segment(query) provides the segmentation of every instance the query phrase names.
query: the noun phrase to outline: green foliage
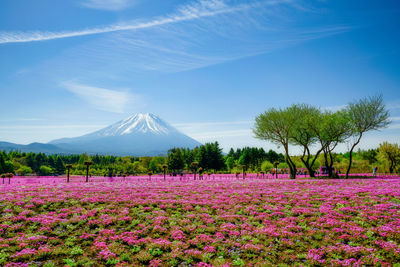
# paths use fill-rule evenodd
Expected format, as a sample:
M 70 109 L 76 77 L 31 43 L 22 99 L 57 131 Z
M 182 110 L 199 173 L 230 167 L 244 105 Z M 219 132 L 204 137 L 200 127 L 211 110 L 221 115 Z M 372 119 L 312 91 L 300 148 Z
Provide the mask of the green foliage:
M 53 169 L 51 167 L 43 165 L 44 166 L 40 166 L 39 171 L 39 175 L 45 176 L 47 175 L 51 175 L 53 173 Z
M 14 165 L 12 161 L 8 160 L 4 162 L 4 169 L 3 169 L 5 173 L 14 173 Z
M 73 259 L 72 259 L 66 258 L 68 259 L 63 259 L 63 261 L 65 264 L 66 265 L 64 266 L 73 267 L 77 266 L 77 264 L 75 260 Z
M 184 168 L 184 160 L 182 152 L 180 148 L 173 148 L 168 151 L 168 169 L 176 172 Z
M 364 133 L 374 130 L 378 130 L 386 127 L 390 124 L 389 117 L 389 113 L 384 104 L 382 94 L 377 96 L 363 98 L 358 101 L 353 102 L 349 104 L 345 110 L 351 126 L 351 132 L 354 139 L 355 140 L 351 147 L 350 151 L 349 165 L 346 174 L 346 178 L 347 178 L 351 168 L 352 164 L 352 153 L 354 149 L 359 143 Z
M 81 255 L 85 252 L 78 246 L 74 246 L 76 247 L 73 247 L 70 253 L 72 255 Z
M 59 174 L 60 175 L 65 173 L 66 169 L 66 168 L 63 161 L 60 156 L 57 156 L 54 166 L 56 174 Z
M 270 162 L 268 161 L 264 161 L 261 165 L 261 170 L 265 172 L 265 173 L 270 172 L 273 167 L 274 169 L 274 165 Z
M 290 169 L 291 178 L 296 178 L 296 166 L 293 162 L 290 156 L 289 149 L 289 144 L 294 135 L 294 133 L 296 130 L 296 124 L 298 120 L 297 113 L 299 109 L 298 105 L 294 105 L 285 109 L 279 109 L 271 108 L 263 113 L 259 115 L 255 118 L 255 125 L 253 130 L 255 137 L 262 140 L 269 141 L 273 143 L 283 147 L 285 152 L 285 157 Z
M 110 265 L 113 266 L 119 263 L 119 260 L 117 259 L 108 259 L 106 263 L 106 265 Z
M 227 156 L 225 160 L 225 164 L 228 170 L 232 170 L 234 168 L 235 162 L 234 158 L 231 156 Z
M 135 254 L 139 252 L 141 249 L 141 247 L 137 245 L 135 245 L 131 248 L 131 252 Z
M 219 146 L 218 142 L 214 142 L 216 143 L 207 143 L 199 148 L 199 152 L 198 157 L 199 167 L 203 168 L 205 170 L 213 170 L 217 171 L 222 169 L 225 168 L 225 163 L 221 148 Z
M 159 173 L 163 171 L 161 166 L 166 163 L 164 162 L 166 161 L 164 157 L 154 157 L 150 160 L 149 164 L 149 168 L 148 169 L 154 173 Z
M 382 142 L 384 143 L 381 143 L 378 149 L 378 158 L 382 161 L 388 166 L 390 174 L 391 172 L 392 174 L 395 169 L 396 171 L 397 166 L 400 165 L 400 148 L 398 144 L 391 144 L 387 142 Z
M 16 173 L 18 173 L 18 175 L 24 175 L 31 174 L 33 172 L 31 168 L 27 166 L 21 166 L 20 168 L 16 170 Z
M 0 174 L 7 172 L 5 170 L 5 160 L 3 154 L 4 153 L 0 153 Z
M 324 165 L 328 167 L 329 174 L 332 178 L 332 166 L 334 165 L 335 157 L 334 149 L 340 144 L 353 137 L 354 142 L 351 147 L 349 155 L 347 174 L 349 173 L 352 162 L 353 151 L 355 147 L 360 141 L 364 133 L 373 130 L 377 130 L 386 127 L 389 123 L 389 114 L 384 105 L 382 95 L 372 97 L 367 97 L 355 102 L 350 103 L 347 107 L 336 112 L 323 111 L 307 104 L 295 104 L 283 109 L 279 109 L 271 108 L 256 117 L 253 131 L 257 139 L 269 141 L 283 147 L 285 151 L 285 155 L 286 161 L 291 172 L 291 177 L 295 178 L 296 167 L 301 163 L 306 167 L 311 175 L 313 175 L 319 154 L 323 152 L 323 157 Z M 301 147 L 303 152 L 300 158 L 301 162 L 292 159 L 289 152 L 289 144 Z M 361 155 L 363 159 L 369 161 L 369 164 L 373 163 L 376 156 L 376 151 L 371 150 Z M 319 146 L 315 155 L 311 155 L 311 147 L 317 144 Z M 248 160 L 246 155 L 243 155 L 239 162 L 245 165 Z M 268 160 L 273 163 L 276 160 Z
M 163 253 L 163 251 L 161 249 L 157 248 L 150 248 L 149 251 L 150 254 L 155 257 L 158 256 L 162 255 Z

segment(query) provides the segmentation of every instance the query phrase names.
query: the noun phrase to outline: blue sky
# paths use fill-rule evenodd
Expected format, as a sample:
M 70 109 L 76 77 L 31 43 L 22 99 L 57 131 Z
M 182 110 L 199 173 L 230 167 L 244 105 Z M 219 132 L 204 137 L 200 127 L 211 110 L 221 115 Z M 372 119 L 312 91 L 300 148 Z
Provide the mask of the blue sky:
M 0 5 L 0 95 L 1 102 L 0 125 L 0 140 L 19 143 L 46 142 L 57 138 L 77 136 L 93 131 L 138 112 L 148 112 L 156 114 L 182 131 L 202 142 L 219 141 L 225 150 L 231 147 L 256 146 L 278 149 L 273 145 L 254 139 L 251 130 L 255 116 L 271 107 L 283 107 L 296 103 L 306 103 L 334 110 L 344 106 L 349 102 L 370 95 L 383 94 L 393 122 L 388 129 L 368 134 L 360 144 L 361 148 L 377 147 L 381 141 L 400 142 L 400 1 L 353 0 L 253 0 L 249 1 L 223 0 L 164 1 L 160 0 L 78 0 L 64 1 L 42 0 L 1 0 Z M 345 143 L 339 150 L 347 150 Z

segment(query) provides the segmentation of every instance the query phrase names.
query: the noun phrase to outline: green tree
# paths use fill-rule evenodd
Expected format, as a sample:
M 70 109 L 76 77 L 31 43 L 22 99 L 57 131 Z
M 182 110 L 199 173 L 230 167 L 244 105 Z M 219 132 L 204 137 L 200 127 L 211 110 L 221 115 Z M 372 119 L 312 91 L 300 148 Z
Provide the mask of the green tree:
M 18 175 L 25 175 L 30 174 L 32 173 L 32 169 L 30 167 L 26 166 L 21 166 L 17 171 L 16 169 L 16 173 L 18 173 Z
M 376 162 L 377 161 L 377 157 L 378 151 L 377 149 L 369 149 L 367 150 L 359 150 L 359 152 L 358 152 L 361 158 L 361 159 L 366 160 L 371 164 Z
M 389 113 L 386 109 L 383 99 L 382 95 L 371 97 L 366 97 L 358 101 L 350 103 L 349 104 L 346 110 L 352 127 L 352 133 L 353 141 L 351 145 L 349 163 L 346 173 L 346 177 L 347 179 L 351 169 L 352 163 L 352 154 L 354 149 L 360 142 L 362 137 L 366 132 L 374 130 L 378 130 L 386 127 L 390 124 L 389 117 Z
M 148 169 L 154 173 L 158 173 L 163 171 L 162 168 L 162 166 L 165 162 L 165 158 L 163 157 L 153 157 L 150 161 Z
M 0 174 L 7 172 L 5 170 L 5 161 L 4 157 L 2 153 L 0 153 Z
M 392 173 L 400 163 L 400 148 L 398 144 L 393 144 L 386 142 L 382 142 L 384 143 L 381 143 L 378 149 L 378 157 L 388 162 L 389 164 L 389 172 Z
M 244 150 L 239 158 L 238 163 L 240 165 L 244 165 L 248 167 L 249 167 L 251 158 L 249 153 L 248 150 Z
M 283 155 L 279 153 L 279 154 L 271 149 L 266 153 L 265 157 L 268 162 L 273 162 L 277 161 L 282 162 L 284 161 L 284 157 Z
M 293 132 L 295 129 L 295 125 L 298 118 L 296 114 L 294 113 L 292 108 L 280 109 L 270 108 L 270 109 L 259 115 L 255 118 L 255 125 L 253 130 L 255 137 L 262 140 L 271 141 L 279 146 L 283 146 L 285 153 L 285 158 L 290 170 L 290 175 L 292 179 L 296 179 L 296 173 L 297 169 L 295 164 L 291 158 L 289 151 L 289 145 L 290 141 L 293 136 Z
M 53 174 L 53 169 L 50 167 L 45 165 L 41 165 L 43 166 L 40 166 L 39 171 L 39 175 L 43 176 L 47 176 Z
M 343 142 L 350 136 L 351 132 L 351 125 L 347 116 L 347 113 L 344 111 L 331 112 L 327 111 L 320 117 L 321 123 L 318 125 L 322 126 L 316 132 L 319 141 L 322 149 L 323 150 L 324 164 L 327 168 L 329 177 L 333 177 L 332 169 L 334 162 L 334 157 L 333 152 L 337 145 Z M 315 156 L 315 161 L 317 158 Z
M 226 167 L 225 164 L 224 157 L 222 153 L 222 149 L 219 147 L 219 143 L 217 142 L 213 143 L 208 144 L 209 148 L 209 169 L 214 169 L 212 170 L 218 171 L 225 168 Z
M 56 159 L 55 155 L 49 155 L 48 158 L 48 162 L 47 160 L 48 166 L 49 166 L 54 169 L 56 169 Z
M 319 154 L 323 151 L 323 146 L 318 150 L 314 156 L 311 152 L 311 146 L 318 142 L 317 134 L 315 131 L 321 123 L 321 114 L 320 110 L 316 108 L 306 104 L 292 105 L 290 109 L 296 114 L 298 118 L 295 124 L 290 141 L 293 144 L 302 147 L 303 152 L 300 158 L 301 161 L 307 169 L 311 177 L 315 177 L 314 173 L 314 165 L 315 161 Z
M 168 169 L 176 172 L 184 168 L 184 160 L 182 152 L 180 148 L 173 148 L 168 151 L 168 159 L 167 161 Z
M 54 167 L 55 171 L 58 175 L 64 174 L 66 170 L 65 164 L 64 163 L 62 159 L 61 160 L 61 156 L 60 158 L 58 155 L 55 161 Z
M 271 162 L 267 161 L 263 161 L 265 162 L 262 162 L 261 166 L 261 170 L 265 172 L 266 173 L 270 172 L 272 168 L 273 170 L 274 166 Z
M 235 164 L 235 161 L 233 157 L 231 156 L 227 156 L 225 160 L 225 164 L 227 167 L 229 171 L 233 169 Z
M 78 162 L 78 164 L 83 166 L 85 163 L 85 162 L 90 161 L 91 161 L 91 158 L 85 153 L 84 153 L 80 155 Z
M 27 165 L 36 173 L 40 172 L 39 171 L 40 166 L 38 164 L 36 160 L 36 154 L 32 153 L 29 153 L 26 158 Z
M 7 173 L 14 173 L 14 165 L 12 161 L 8 160 L 4 162 L 4 172 Z
M 197 160 L 199 164 L 199 166 L 205 170 L 215 170 L 217 171 L 222 169 L 225 168 L 225 164 L 224 157 L 222 153 L 222 149 L 219 146 L 219 142 L 214 142 L 216 143 L 207 143 L 201 146 L 200 146 L 198 155 L 197 156 Z

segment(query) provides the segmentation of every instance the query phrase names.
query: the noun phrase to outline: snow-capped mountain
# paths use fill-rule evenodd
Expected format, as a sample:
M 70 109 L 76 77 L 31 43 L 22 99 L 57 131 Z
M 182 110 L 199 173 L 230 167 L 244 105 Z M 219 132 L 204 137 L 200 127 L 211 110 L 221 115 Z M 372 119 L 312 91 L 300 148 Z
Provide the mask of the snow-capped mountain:
M 150 133 L 154 134 L 167 135 L 173 132 L 177 132 L 177 130 L 170 125 L 163 121 L 158 117 L 152 114 L 148 113 L 145 114 L 139 113 L 109 126 L 96 132 L 95 131 L 96 135 L 101 136 L 114 136 L 131 134 L 136 133 Z
M 65 138 L 51 141 L 49 144 L 55 145 L 66 151 L 76 153 L 104 154 L 119 155 L 152 156 L 167 153 L 168 149 L 175 147 L 180 147 L 193 148 L 202 144 L 180 132 L 175 128 L 162 120 L 157 116 L 149 113 L 143 114 L 139 113 L 115 123 L 107 127 L 94 132 L 79 137 L 71 138 Z

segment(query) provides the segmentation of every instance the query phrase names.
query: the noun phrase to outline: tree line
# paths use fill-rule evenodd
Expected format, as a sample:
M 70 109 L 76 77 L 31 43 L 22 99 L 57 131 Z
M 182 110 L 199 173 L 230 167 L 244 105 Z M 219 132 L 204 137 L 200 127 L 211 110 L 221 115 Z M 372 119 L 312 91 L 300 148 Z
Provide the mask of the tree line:
M 225 156 L 217 141 L 213 143 L 207 143 L 193 149 L 183 148 L 174 148 L 169 150 L 167 156 L 144 157 L 95 155 L 89 155 L 85 154 L 77 155 L 49 155 L 42 153 L 28 153 L 16 151 L 0 151 L 0 173 L 12 173 L 20 175 L 27 175 L 32 174 L 44 176 L 47 175 L 61 175 L 66 173 L 66 165 L 72 165 L 71 174 L 76 175 L 84 175 L 86 170 L 85 162 L 90 161 L 92 164 L 90 168 L 92 175 L 104 175 L 108 176 L 125 175 L 131 175 L 163 172 L 163 165 L 167 165 L 167 170 L 172 173 L 189 172 L 199 169 L 205 172 L 237 172 L 242 169 L 242 165 L 246 165 L 249 170 L 254 171 L 260 171 L 263 162 L 268 161 L 275 161 L 284 162 L 284 155 L 271 150 L 266 153 L 263 148 L 253 148 L 249 147 L 243 148 L 233 149 Z
M 83 155 L 48 155 L 41 153 L 23 153 L 16 151 L 6 152 L 0 150 L 0 174 L 37 175 L 61 175 L 65 174 L 66 165 L 72 165 L 71 174 L 76 175 L 85 175 L 86 167 L 84 162 L 92 162 L 90 173 L 94 175 L 104 176 L 131 175 L 154 173 L 162 173 L 164 165 L 169 173 L 192 172 L 212 172 L 235 173 L 244 171 L 269 173 L 277 168 L 278 172 L 285 172 L 289 167 L 283 154 L 270 150 L 266 152 L 261 148 L 249 147 L 234 149 L 230 149 L 229 153 L 225 155 L 221 152 L 218 143 L 210 143 L 194 149 L 176 148 L 170 150 L 167 156 L 145 157 L 123 157 L 81 154 Z M 379 167 L 380 172 L 388 172 L 392 173 L 399 170 L 400 162 L 400 149 L 398 144 L 392 144 L 384 142 L 377 149 L 361 150 L 352 153 L 353 165 L 352 169 L 356 172 L 370 172 L 373 167 Z M 336 169 L 344 169 L 349 165 L 350 153 L 331 153 Z M 313 159 L 313 166 L 315 171 L 324 165 L 325 157 L 321 154 Z M 296 166 L 305 168 L 302 159 L 302 155 L 291 157 Z

